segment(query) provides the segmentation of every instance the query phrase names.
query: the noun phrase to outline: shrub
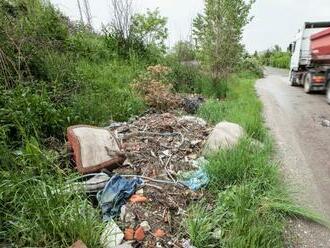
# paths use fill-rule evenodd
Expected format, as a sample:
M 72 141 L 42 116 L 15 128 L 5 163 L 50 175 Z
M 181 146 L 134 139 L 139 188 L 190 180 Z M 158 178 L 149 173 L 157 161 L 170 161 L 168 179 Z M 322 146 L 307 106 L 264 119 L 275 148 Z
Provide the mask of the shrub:
M 168 74 L 167 79 L 174 87 L 175 90 L 179 92 L 191 93 L 202 94 L 206 96 L 219 98 L 223 98 L 226 96 L 228 88 L 227 85 L 227 80 L 221 79 L 214 79 L 210 76 L 202 71 L 198 65 L 194 65 L 179 63 L 171 58 L 168 58 L 166 64 L 171 68 L 171 72 Z
M 251 72 L 255 74 L 259 77 L 262 77 L 263 75 L 263 70 L 262 65 L 258 59 L 257 58 L 248 56 L 243 59 L 239 67 L 240 70 L 247 71 Z
M 149 66 L 146 73 L 140 75 L 138 79 L 136 80 L 132 86 L 144 99 L 147 104 L 151 107 L 161 110 L 166 110 L 176 108 L 181 105 L 181 98 L 176 94 L 171 92 L 172 88 L 172 85 L 166 82 L 166 76 L 170 70 L 169 68 L 161 65 L 154 66 Z

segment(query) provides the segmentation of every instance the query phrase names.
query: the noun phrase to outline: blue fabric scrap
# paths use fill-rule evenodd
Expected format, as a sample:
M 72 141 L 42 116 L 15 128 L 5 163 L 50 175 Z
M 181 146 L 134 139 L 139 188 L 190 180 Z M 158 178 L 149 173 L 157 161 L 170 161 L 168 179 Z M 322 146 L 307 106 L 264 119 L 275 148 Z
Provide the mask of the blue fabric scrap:
M 110 220 L 114 217 L 119 216 L 121 207 L 125 204 L 131 195 L 133 195 L 136 190 L 137 186 L 141 185 L 144 182 L 140 178 L 136 177 L 131 179 L 127 179 L 119 175 L 114 175 L 109 181 L 106 185 L 102 191 L 98 192 L 97 199 L 101 208 L 103 216 L 103 220 L 106 221 Z

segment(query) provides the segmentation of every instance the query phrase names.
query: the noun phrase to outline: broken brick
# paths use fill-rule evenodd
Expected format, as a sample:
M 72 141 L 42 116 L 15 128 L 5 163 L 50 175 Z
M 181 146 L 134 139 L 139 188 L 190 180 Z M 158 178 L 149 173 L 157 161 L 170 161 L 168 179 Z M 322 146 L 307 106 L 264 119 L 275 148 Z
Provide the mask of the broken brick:
M 142 203 L 147 201 L 147 198 L 143 196 L 136 194 L 132 195 L 129 200 L 129 201 L 133 203 Z
M 140 241 L 144 240 L 145 236 L 145 235 L 144 231 L 142 227 L 138 227 L 135 232 L 134 237 L 135 240 Z

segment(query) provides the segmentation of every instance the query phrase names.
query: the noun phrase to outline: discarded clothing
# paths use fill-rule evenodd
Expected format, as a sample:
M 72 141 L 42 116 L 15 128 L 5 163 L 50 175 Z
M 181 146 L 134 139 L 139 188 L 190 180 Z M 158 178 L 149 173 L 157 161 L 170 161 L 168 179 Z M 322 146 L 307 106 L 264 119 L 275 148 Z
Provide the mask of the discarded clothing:
M 188 172 L 183 175 L 182 174 L 183 180 L 181 181 L 180 182 L 190 188 L 191 190 L 196 191 L 207 185 L 209 181 L 209 178 L 204 168 L 200 167 L 197 171 L 194 171 Z
M 136 190 L 137 186 L 141 185 L 144 182 L 139 178 L 127 179 L 119 175 L 114 175 L 109 181 L 104 188 L 102 192 L 101 190 L 97 195 L 98 202 L 101 207 L 103 216 L 103 220 L 110 220 L 114 217 L 119 216 L 121 207 L 126 203 L 129 198 Z

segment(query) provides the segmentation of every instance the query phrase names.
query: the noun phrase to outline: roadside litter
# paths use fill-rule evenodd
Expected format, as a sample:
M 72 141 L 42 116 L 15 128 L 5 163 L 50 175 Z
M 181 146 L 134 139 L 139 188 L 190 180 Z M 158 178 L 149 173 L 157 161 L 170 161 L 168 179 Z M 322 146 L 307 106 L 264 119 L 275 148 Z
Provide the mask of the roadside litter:
M 67 133 L 67 137 L 70 148 L 73 154 L 73 159 L 79 172 L 83 174 L 91 173 L 100 171 L 105 168 L 114 169 L 124 162 L 125 158 L 120 152 L 120 147 L 112 133 L 105 129 L 83 125 L 73 126 L 68 128 Z
M 205 166 L 206 166 L 210 163 L 203 157 L 201 157 L 196 160 L 193 160 L 192 163 L 193 166 L 199 170 L 182 172 L 178 173 L 180 178 L 181 178 L 180 182 L 190 188 L 191 190 L 196 191 L 206 186 L 207 186 L 208 182 L 209 182 L 209 178 L 205 170 Z
M 121 207 L 124 205 L 131 195 L 133 195 L 136 190 L 137 186 L 142 184 L 144 182 L 138 178 L 129 179 L 129 180 L 119 175 L 114 175 L 108 182 L 102 191 L 97 194 L 97 198 L 100 206 L 102 210 L 103 218 L 105 220 L 112 220 L 113 217 L 119 216 Z
M 120 228 L 119 227 L 115 222 L 114 220 L 110 219 L 107 223 L 107 224 L 101 236 L 100 240 L 103 247 L 104 248 L 115 248 L 122 243 L 123 239 L 124 239 L 124 235 Z
M 180 236 L 181 223 L 186 213 L 185 209 L 193 202 L 199 200 L 204 194 L 203 188 L 208 184 L 209 179 L 205 169 L 209 162 L 201 155 L 207 139 L 209 151 L 234 145 L 243 133 L 242 129 L 238 125 L 226 122 L 218 125 L 214 129 L 210 128 L 203 119 L 192 116 L 177 117 L 177 113 L 155 113 L 151 111 L 138 118 L 134 118 L 127 122 L 120 123 L 116 122 L 107 127 L 102 129 L 90 127 L 77 132 L 77 127 L 68 129 L 71 134 L 71 143 L 76 161 L 81 162 L 82 167 L 77 165 L 77 169 L 82 173 L 89 171 L 103 171 L 99 173 L 95 173 L 82 176 L 80 180 L 70 182 L 70 190 L 81 188 L 90 194 L 95 195 L 107 225 L 101 238 L 101 242 L 104 248 L 121 247 L 134 247 L 139 244 L 143 247 L 192 247 L 189 242 Z M 101 135 L 90 135 L 99 132 L 107 137 L 102 139 Z M 115 164 L 111 162 L 114 158 L 118 159 Z M 71 130 L 75 131 L 73 136 Z M 98 159 L 92 158 L 95 155 Z M 97 144 L 94 148 L 93 143 Z

